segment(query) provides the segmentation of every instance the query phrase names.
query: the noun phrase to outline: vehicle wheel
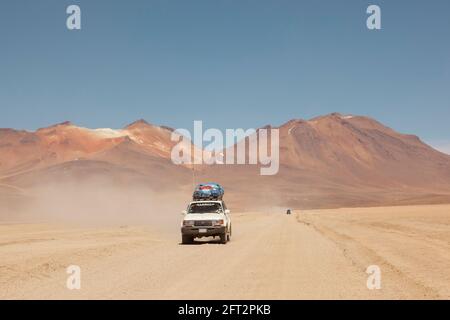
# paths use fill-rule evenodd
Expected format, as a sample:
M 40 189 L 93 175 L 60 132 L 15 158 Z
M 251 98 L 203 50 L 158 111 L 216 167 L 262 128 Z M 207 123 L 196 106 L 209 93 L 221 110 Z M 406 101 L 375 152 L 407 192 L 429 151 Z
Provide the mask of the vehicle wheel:
M 186 235 L 182 235 L 182 244 L 191 244 L 193 242 L 193 238 L 190 236 Z
M 231 241 L 232 231 L 231 225 L 230 228 L 228 235 L 227 233 L 227 241 Z
M 223 234 L 221 234 L 220 237 L 220 243 L 225 244 L 227 243 L 227 234 L 225 233 Z

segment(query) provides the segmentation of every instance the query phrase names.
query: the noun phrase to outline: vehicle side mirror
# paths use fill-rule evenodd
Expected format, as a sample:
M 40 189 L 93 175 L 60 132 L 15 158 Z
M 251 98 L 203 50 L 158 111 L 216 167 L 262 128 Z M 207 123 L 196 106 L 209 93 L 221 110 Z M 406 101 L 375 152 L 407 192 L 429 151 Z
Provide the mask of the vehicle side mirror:
M 228 209 L 226 209 L 225 212 L 225 214 L 230 214 L 230 210 Z
M 182 215 L 186 215 L 187 214 L 187 210 L 183 210 L 181 213 Z

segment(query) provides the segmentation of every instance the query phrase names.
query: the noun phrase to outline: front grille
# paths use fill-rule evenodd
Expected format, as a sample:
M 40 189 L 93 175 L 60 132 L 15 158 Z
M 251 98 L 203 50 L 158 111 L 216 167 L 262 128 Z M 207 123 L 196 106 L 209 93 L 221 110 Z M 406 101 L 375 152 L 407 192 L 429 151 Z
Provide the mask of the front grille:
M 194 221 L 194 226 L 202 227 L 211 226 L 212 226 L 212 221 L 208 220 L 201 220 L 197 221 Z

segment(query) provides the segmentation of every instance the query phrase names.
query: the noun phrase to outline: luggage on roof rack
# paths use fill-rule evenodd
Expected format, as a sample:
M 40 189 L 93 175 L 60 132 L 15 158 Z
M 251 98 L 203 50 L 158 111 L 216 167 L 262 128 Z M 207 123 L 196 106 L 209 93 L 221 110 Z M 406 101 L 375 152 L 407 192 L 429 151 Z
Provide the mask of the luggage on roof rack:
M 204 183 L 206 184 L 201 184 L 197 185 L 194 191 L 193 196 L 193 201 L 210 200 L 222 200 L 224 194 L 224 190 L 219 184 L 215 183 Z

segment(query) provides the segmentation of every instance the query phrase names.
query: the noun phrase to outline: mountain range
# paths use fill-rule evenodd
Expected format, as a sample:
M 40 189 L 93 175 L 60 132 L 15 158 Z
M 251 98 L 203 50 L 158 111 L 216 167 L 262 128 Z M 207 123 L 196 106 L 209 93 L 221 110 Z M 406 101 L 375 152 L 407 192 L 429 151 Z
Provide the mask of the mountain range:
M 0 203 L 19 202 L 33 194 L 33 190 L 52 184 L 72 183 L 83 189 L 83 184 L 94 179 L 119 188 L 126 194 L 129 187 L 141 186 L 160 193 L 179 193 L 185 195 L 188 202 L 193 183 L 205 181 L 216 181 L 225 187 L 227 200 L 238 207 L 249 210 L 257 206 L 312 208 L 431 203 L 450 203 L 450 156 L 437 151 L 420 140 L 417 136 L 399 133 L 369 117 L 334 113 L 307 120 L 293 119 L 278 127 L 280 135 L 280 169 L 278 174 L 273 176 L 260 176 L 258 166 L 240 165 L 199 165 L 194 167 L 174 165 L 170 158 L 172 147 L 177 143 L 171 140 L 172 128 L 153 125 L 143 120 L 139 120 L 119 130 L 107 129 L 88 129 L 66 122 L 33 131 L 9 129 L 0 129 Z

